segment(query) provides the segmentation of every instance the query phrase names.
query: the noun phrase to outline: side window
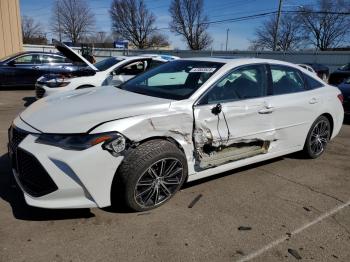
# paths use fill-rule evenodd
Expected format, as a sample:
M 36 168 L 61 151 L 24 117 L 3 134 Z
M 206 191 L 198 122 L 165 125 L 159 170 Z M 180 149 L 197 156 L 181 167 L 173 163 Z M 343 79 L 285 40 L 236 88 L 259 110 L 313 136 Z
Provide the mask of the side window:
M 66 63 L 65 60 L 67 58 L 58 56 L 43 55 L 42 58 L 42 63 L 48 64 L 55 63 Z
M 271 65 L 272 85 L 273 90 L 273 94 L 276 95 L 286 94 L 304 91 L 305 89 L 305 85 L 301 74 L 295 69 L 289 67 L 283 66 Z
M 245 99 L 256 98 L 260 97 L 265 96 L 267 89 L 267 80 L 266 67 L 263 65 L 252 65 L 237 69 L 233 71 L 222 79 L 216 85 L 212 87 L 199 104 L 213 104 L 234 101 Z
M 147 70 L 154 68 L 165 63 L 165 62 L 155 60 L 151 60 L 151 62 L 149 62 L 149 67 L 148 65 Z
M 39 55 L 26 55 L 19 57 L 14 60 L 15 64 L 23 65 L 28 64 L 39 64 L 41 63 L 39 57 Z
M 304 78 L 307 84 L 307 89 L 311 90 L 312 89 L 321 88 L 319 87 L 325 86 L 322 83 L 311 77 L 305 74 L 304 73 Z
M 145 71 L 146 63 L 146 61 L 136 61 L 138 62 L 134 62 L 123 67 L 124 68 L 117 69 L 116 74 L 121 75 L 137 75 Z

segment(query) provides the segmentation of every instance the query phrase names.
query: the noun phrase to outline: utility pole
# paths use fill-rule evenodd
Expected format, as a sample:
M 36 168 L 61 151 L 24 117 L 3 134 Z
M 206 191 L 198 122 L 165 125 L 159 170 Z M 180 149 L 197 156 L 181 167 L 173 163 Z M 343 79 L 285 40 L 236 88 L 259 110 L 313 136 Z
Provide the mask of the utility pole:
M 229 29 L 226 29 L 226 52 L 228 49 L 228 37 Z
M 277 42 L 278 32 L 280 20 L 282 5 L 282 1 L 284 0 L 279 0 L 279 6 L 278 11 L 276 24 L 275 28 L 274 39 L 273 51 L 276 51 L 277 46 Z

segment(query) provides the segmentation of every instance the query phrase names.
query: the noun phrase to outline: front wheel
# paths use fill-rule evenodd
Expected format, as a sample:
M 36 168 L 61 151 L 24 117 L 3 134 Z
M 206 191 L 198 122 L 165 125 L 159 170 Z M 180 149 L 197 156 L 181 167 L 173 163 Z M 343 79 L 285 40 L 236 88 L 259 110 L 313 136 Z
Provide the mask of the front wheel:
M 312 125 L 307 137 L 303 151 L 305 155 L 309 158 L 316 158 L 323 154 L 324 151 L 329 141 L 331 133 L 331 126 L 329 120 L 324 116 L 320 116 Z
M 187 161 L 182 151 L 174 144 L 165 140 L 153 140 L 144 143 L 135 148 L 127 155 L 118 172 L 117 189 L 122 192 L 121 196 L 128 207 L 135 211 L 146 211 L 157 207 L 168 201 L 180 188 L 184 182 L 187 175 Z

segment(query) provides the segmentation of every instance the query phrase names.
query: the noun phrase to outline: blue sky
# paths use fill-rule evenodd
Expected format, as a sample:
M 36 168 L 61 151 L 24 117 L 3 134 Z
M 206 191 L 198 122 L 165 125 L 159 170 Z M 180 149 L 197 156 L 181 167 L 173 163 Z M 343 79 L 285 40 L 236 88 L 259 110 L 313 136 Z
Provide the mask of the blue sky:
M 205 12 L 209 17 L 210 21 L 226 19 L 273 11 L 277 10 L 279 0 L 204 0 L 205 6 Z M 219 50 L 225 48 L 226 36 L 226 30 L 229 29 L 229 34 L 228 49 L 231 50 L 237 49 L 244 50 L 248 48 L 250 39 L 254 38 L 254 30 L 265 18 L 231 23 L 225 23 L 210 25 L 209 32 L 214 39 L 213 48 Z M 50 24 L 52 5 L 55 0 L 20 0 L 21 14 L 32 17 L 42 23 L 49 39 L 54 37 L 50 32 Z M 96 31 L 105 31 L 109 33 L 111 30 L 111 22 L 108 10 L 111 5 L 112 0 L 86 0 L 95 14 L 96 26 Z M 171 0 L 144 0 L 149 8 L 155 15 L 157 19 L 156 26 L 159 28 L 167 28 L 170 20 L 168 10 Z M 186 49 L 186 45 L 180 36 L 176 36 L 166 29 L 160 31 L 167 35 L 173 47 L 181 49 Z M 299 5 L 314 4 L 315 0 L 283 0 L 283 10 L 289 10 L 294 8 Z

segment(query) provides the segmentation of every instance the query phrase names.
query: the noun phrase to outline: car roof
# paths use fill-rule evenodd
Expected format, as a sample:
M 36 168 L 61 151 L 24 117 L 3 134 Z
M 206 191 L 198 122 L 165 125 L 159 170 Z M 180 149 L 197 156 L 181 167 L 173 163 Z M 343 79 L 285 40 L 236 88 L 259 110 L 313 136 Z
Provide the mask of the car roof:
M 23 51 L 25 52 L 20 52 L 15 54 L 14 56 L 22 55 L 27 54 L 36 54 L 51 55 L 56 55 L 63 56 L 63 55 L 59 53 L 50 52 L 34 51 Z
M 194 57 L 192 58 L 184 58 L 183 60 L 199 61 L 212 62 L 221 63 L 229 65 L 236 66 L 248 64 L 264 63 L 271 64 L 275 64 L 286 65 L 294 67 L 298 67 L 298 66 L 292 63 L 287 62 L 279 60 L 270 59 L 254 58 L 241 58 L 221 57 Z

